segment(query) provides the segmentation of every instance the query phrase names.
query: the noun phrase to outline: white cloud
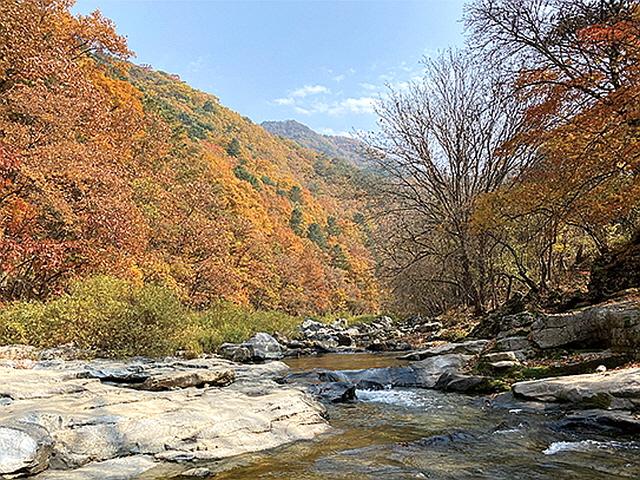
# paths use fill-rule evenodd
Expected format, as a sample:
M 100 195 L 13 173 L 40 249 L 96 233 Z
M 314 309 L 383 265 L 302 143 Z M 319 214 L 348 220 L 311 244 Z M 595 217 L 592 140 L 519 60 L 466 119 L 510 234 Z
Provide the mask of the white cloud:
M 283 106 L 292 105 L 296 102 L 294 99 L 290 97 L 286 97 L 284 98 L 278 98 L 273 100 L 274 104 Z
M 338 83 L 344 80 L 347 77 L 343 74 L 340 74 L 333 77 L 333 80 Z
M 337 131 L 329 127 L 327 127 L 319 129 L 319 133 L 323 134 L 324 135 L 335 136 L 352 137 L 352 133 L 348 131 Z
M 343 100 L 339 102 L 338 107 L 334 114 L 339 114 L 346 112 L 357 114 L 370 114 L 374 113 L 374 108 L 376 99 L 372 97 L 361 97 L 357 98 L 348 98 Z
M 309 115 L 316 112 L 314 112 L 309 110 L 298 106 L 295 106 L 294 109 L 295 112 L 304 115 Z
M 326 86 L 320 85 L 306 85 L 298 89 L 297 89 L 290 93 L 290 97 L 296 97 L 303 98 L 310 95 L 314 95 L 321 94 L 330 93 L 330 90 Z

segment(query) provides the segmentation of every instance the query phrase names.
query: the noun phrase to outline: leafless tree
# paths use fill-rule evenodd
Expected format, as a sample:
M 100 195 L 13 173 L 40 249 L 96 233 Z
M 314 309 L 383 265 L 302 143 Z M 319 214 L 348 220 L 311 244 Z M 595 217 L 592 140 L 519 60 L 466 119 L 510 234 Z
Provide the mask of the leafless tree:
M 531 160 L 532 152 L 527 148 L 507 144 L 523 126 L 523 112 L 526 106 L 512 95 L 510 90 L 493 71 L 462 52 L 448 51 L 435 60 L 425 61 L 425 78 L 401 89 L 391 87 L 388 96 L 377 105 L 381 133 L 365 138 L 370 156 L 382 173 L 376 186 L 377 209 L 386 239 L 380 241 L 384 269 L 396 283 L 406 289 L 406 276 L 423 291 L 409 296 L 422 297 L 421 304 L 443 304 L 436 297 L 441 294 L 474 308 L 476 312 L 484 311 L 488 298 L 487 293 L 493 279 L 491 260 L 487 252 L 491 247 L 489 239 L 474 233 L 471 223 L 474 202 L 482 195 L 493 191 L 514 177 Z

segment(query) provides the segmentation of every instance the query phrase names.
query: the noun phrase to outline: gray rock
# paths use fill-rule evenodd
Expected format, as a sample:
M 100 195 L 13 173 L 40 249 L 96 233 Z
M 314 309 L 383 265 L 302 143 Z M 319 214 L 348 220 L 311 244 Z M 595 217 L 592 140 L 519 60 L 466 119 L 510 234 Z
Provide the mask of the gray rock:
M 493 350 L 499 351 L 503 351 L 526 350 L 531 348 L 532 344 L 527 337 L 521 336 L 514 337 L 508 337 L 497 339 Z
M 418 387 L 419 381 L 414 369 L 410 367 L 389 367 L 385 368 L 374 368 L 362 370 L 351 370 L 336 372 L 333 374 L 338 374 L 344 379 L 353 384 L 364 389 L 376 389 L 398 387 Z
M 608 372 L 603 374 L 593 374 L 575 375 L 515 383 L 511 388 L 516 397 L 532 400 L 548 402 L 570 403 L 577 407 L 584 408 L 595 408 L 634 409 L 640 406 L 640 369 L 634 368 Z
M 421 360 L 430 357 L 451 354 L 475 355 L 481 353 L 490 342 L 487 340 L 474 340 L 458 343 L 447 343 L 439 345 L 423 350 L 410 353 L 398 358 L 408 360 Z
M 540 348 L 544 349 L 562 347 L 596 347 L 624 349 L 632 349 L 640 346 L 640 305 L 635 299 L 610 302 L 583 308 L 566 313 L 541 315 L 531 326 L 531 340 Z
M 581 433 L 600 433 L 620 435 L 635 435 L 640 434 L 640 417 L 636 414 L 626 411 L 591 410 L 571 414 L 567 416 L 554 424 L 555 429 L 577 431 Z
M 502 360 L 504 361 L 491 362 L 488 364 L 493 370 L 498 371 L 502 371 L 511 369 L 516 367 L 520 365 L 520 362 L 516 360 L 515 361 L 509 360 Z
M 342 318 L 339 318 L 332 322 L 330 327 L 336 330 L 343 330 L 347 328 L 348 324 L 347 320 Z
M 531 325 L 535 322 L 538 317 L 538 314 L 530 312 L 522 312 L 516 314 L 501 316 L 498 321 L 499 328 L 497 338 L 500 339 L 516 336 L 527 335 Z
M 243 346 L 248 348 L 251 352 L 253 360 L 263 361 L 270 360 L 277 360 L 283 358 L 283 350 L 281 345 L 269 334 L 261 332 L 256 334 L 250 339 L 242 344 Z
M 412 363 L 411 366 L 415 373 L 417 378 L 416 385 L 422 388 L 434 388 L 441 376 L 445 373 L 456 373 L 466 366 L 474 358 L 472 355 L 454 354 L 448 354 L 439 356 L 429 357 L 420 361 Z
M 453 372 L 446 372 L 440 376 L 440 377 L 434 386 L 434 389 L 445 391 L 464 393 L 488 393 L 496 390 L 491 378 L 483 376 L 471 375 L 465 375 Z
M 241 345 L 225 343 L 220 346 L 219 352 L 223 357 L 235 362 L 242 363 L 250 362 L 252 359 L 252 351 L 248 347 Z
M 182 477 L 201 478 L 206 478 L 214 475 L 214 473 L 209 468 L 203 467 L 196 468 L 190 469 L 181 474 Z
M 24 422 L 13 423 L 0 425 L 0 475 L 20 475 L 32 475 L 40 472 L 48 468 L 51 455 L 53 442 L 47 431 L 41 426 Z
M 489 353 L 482 356 L 483 361 L 492 362 L 508 361 L 517 362 L 518 359 L 515 353 L 511 351 L 504 351 L 506 352 Z
M 150 456 L 138 455 L 113 459 L 105 461 L 93 463 L 74 470 L 57 471 L 51 470 L 34 477 L 34 480 L 132 480 L 140 478 L 140 476 L 158 467 L 158 463 Z
M 309 439 L 327 430 L 323 407 L 299 389 L 276 384 L 273 379 L 284 374 L 287 368 L 281 361 L 255 365 L 239 365 L 217 358 L 191 360 L 171 360 L 138 362 L 133 370 L 153 380 L 153 385 L 164 388 L 182 387 L 165 391 L 140 390 L 140 384 L 110 383 L 97 378 L 86 378 L 87 372 L 126 372 L 126 364 L 113 361 L 39 363 L 31 369 L 0 367 L 0 395 L 13 400 L 0 408 L 0 464 L 5 469 L 38 470 L 51 457 L 50 471 L 44 473 L 43 479 L 137 478 L 142 471 L 157 464 L 154 460 L 177 460 L 189 457 L 195 461 L 209 461 L 275 447 L 296 440 Z M 237 379 L 225 388 L 205 386 L 212 381 L 227 383 L 230 373 Z M 42 437 L 13 426 L 23 424 L 43 432 Z M 23 451 L 10 450 L 16 445 L 24 445 Z M 25 442 L 15 443 L 15 436 L 23 437 Z M 56 440 L 50 446 L 44 439 L 49 437 Z
M 279 360 L 285 356 L 285 348 L 272 336 L 261 331 L 242 344 L 232 344 L 226 343 L 222 345 L 219 350 L 220 354 L 224 357 L 235 362 L 243 363 L 252 362 L 262 362 L 270 360 Z
M 356 398 L 356 387 L 353 383 L 341 381 L 339 382 L 335 382 L 309 386 L 309 389 L 311 394 L 324 400 L 333 403 L 341 403 L 354 401 Z
M 235 379 L 235 373 L 233 369 L 227 368 L 214 369 L 197 371 L 180 371 L 154 377 L 150 378 L 140 385 L 140 388 L 144 390 L 157 391 L 194 387 L 199 388 L 207 386 L 216 387 L 224 387 L 232 383 Z

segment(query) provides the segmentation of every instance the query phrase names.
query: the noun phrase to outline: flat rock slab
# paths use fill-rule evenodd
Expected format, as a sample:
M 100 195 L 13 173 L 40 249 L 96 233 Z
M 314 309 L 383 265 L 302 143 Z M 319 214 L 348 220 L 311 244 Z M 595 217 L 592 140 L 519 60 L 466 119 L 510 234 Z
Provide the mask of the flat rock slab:
M 29 424 L 43 432 L 51 439 L 49 456 L 35 462 L 31 460 L 45 450 L 35 448 L 44 442 L 38 433 L 25 431 L 24 448 L 11 456 L 0 453 L 0 472 L 8 473 L 44 465 L 50 456 L 50 469 L 41 478 L 89 479 L 98 478 L 131 478 L 126 476 L 100 476 L 105 471 L 98 463 L 114 461 L 120 470 L 136 472 L 151 461 L 213 460 L 276 447 L 289 442 L 311 438 L 329 429 L 324 417 L 324 408 L 301 389 L 277 384 L 272 378 L 283 373 L 289 368 L 279 361 L 258 365 L 240 365 L 218 358 L 192 360 L 138 361 L 129 364 L 107 361 L 39 362 L 27 369 L 0 366 L 0 396 L 8 399 L 0 408 L 0 441 L 15 439 L 22 431 L 7 430 L 13 425 Z M 144 460 L 128 462 L 125 458 L 140 457 Z M 141 383 L 127 384 L 133 379 L 146 379 Z
M 601 433 L 621 435 L 635 435 L 640 434 L 640 415 L 625 411 L 593 410 L 587 410 L 582 412 L 572 414 L 555 423 L 555 428 L 562 430 L 567 430 L 576 431 L 584 433 Z
M 512 387 L 513 394 L 520 398 L 545 402 L 569 403 L 581 408 L 594 408 L 592 407 L 623 409 L 634 409 L 640 405 L 640 368 L 632 368 L 608 372 L 603 374 L 589 374 L 550 378 L 516 383 Z
M 456 354 L 473 355 L 480 354 L 489 343 L 489 340 L 474 340 L 460 343 L 448 343 L 435 346 L 427 349 L 409 353 L 400 357 L 400 359 L 418 361 L 431 357 L 452 354 Z
M 567 346 L 580 346 L 611 347 L 621 349 L 632 349 L 640 346 L 640 303 L 636 298 L 623 301 L 617 301 L 586 307 L 566 313 L 540 315 L 532 325 L 530 339 L 541 349 L 555 348 Z
M 72 471 L 51 471 L 45 472 L 35 477 L 34 480 L 131 480 L 139 478 L 143 474 L 159 467 L 159 462 L 155 461 L 151 456 L 137 455 L 129 457 L 119 458 L 102 462 L 97 462 Z

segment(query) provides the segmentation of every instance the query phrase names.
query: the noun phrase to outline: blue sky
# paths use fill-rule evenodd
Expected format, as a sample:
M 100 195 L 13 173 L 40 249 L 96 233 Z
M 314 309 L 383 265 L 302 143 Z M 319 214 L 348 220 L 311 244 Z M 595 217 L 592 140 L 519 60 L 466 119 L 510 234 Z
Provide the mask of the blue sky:
M 221 102 L 255 121 L 295 119 L 323 133 L 337 133 L 375 129 L 376 119 L 371 103 L 385 90 L 384 84 L 400 85 L 421 75 L 420 58 L 451 46 L 460 46 L 463 42 L 462 16 L 464 0 L 308 1 L 130 0 L 77 0 L 75 12 L 84 13 L 99 9 L 116 23 L 119 32 L 127 37 L 131 48 L 136 52 L 135 62 L 176 74 L 193 86 L 218 96 Z

